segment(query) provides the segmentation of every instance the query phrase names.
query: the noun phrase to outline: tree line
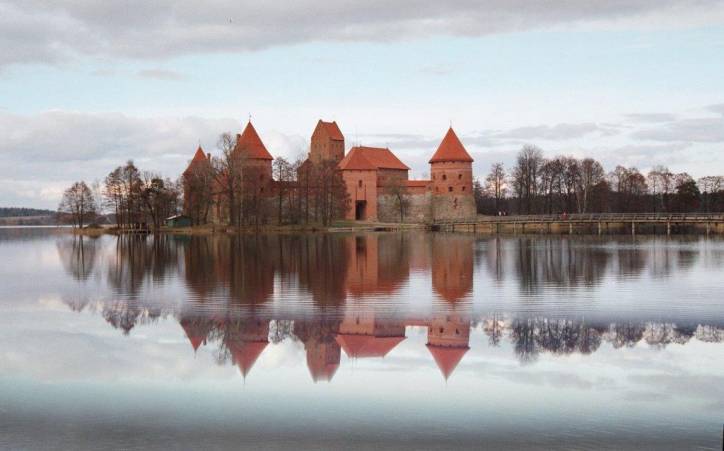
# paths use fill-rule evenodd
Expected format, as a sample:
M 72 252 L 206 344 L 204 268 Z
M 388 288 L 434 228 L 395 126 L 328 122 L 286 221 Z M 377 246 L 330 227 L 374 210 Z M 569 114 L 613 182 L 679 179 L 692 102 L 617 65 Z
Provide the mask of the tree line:
M 246 160 L 235 148 L 235 141 L 230 133 L 224 133 L 219 138 L 220 157 L 208 157 L 200 164 L 192 164 L 177 182 L 150 171 L 141 171 L 131 160 L 109 172 L 103 181 L 89 185 L 83 181 L 76 182 L 64 191 L 58 210 L 61 219 L 80 227 L 93 223 L 99 215 L 107 215 L 121 228 L 160 228 L 166 218 L 182 212 L 190 217 L 193 226 L 215 222 L 237 227 L 277 224 L 320 224 L 325 226 L 344 215 L 350 201 L 342 175 L 333 161 L 314 162 L 300 157 L 291 162 L 280 156 L 272 162 L 271 169 L 255 160 Z M 507 170 L 502 163 L 494 163 L 483 181 L 477 179 L 473 185 L 478 214 L 543 214 L 625 212 L 724 212 L 724 176 L 705 176 L 696 180 L 687 173 L 674 173 L 664 166 L 656 166 L 645 175 L 634 167 L 617 166 L 607 174 L 601 163 L 592 158 L 579 159 L 565 154 L 546 159 L 538 146 L 526 145 L 519 151 L 514 166 Z M 402 222 L 409 200 L 405 184 L 388 181 L 381 191 L 396 200 Z
M 607 173 L 601 163 L 592 158 L 579 159 L 571 156 L 560 155 L 547 159 L 537 146 L 526 145 L 519 151 L 514 166 L 507 170 L 502 163 L 494 163 L 483 181 L 475 180 L 474 191 L 478 213 L 491 215 L 508 214 L 542 214 L 628 212 L 686 213 L 691 212 L 724 212 L 724 176 L 705 176 L 696 180 L 687 173 L 674 173 L 664 166 L 655 166 L 645 175 L 636 168 L 619 165 Z
M 58 210 L 61 218 L 69 221 L 75 226 L 81 228 L 95 222 L 100 215 L 109 214 L 119 228 L 148 228 L 159 229 L 167 217 L 179 212 L 181 192 L 179 184 L 154 172 L 139 170 L 130 159 L 126 164 L 117 167 L 108 174 L 102 183 L 98 182 L 89 185 L 84 181 L 75 182 L 64 191 Z

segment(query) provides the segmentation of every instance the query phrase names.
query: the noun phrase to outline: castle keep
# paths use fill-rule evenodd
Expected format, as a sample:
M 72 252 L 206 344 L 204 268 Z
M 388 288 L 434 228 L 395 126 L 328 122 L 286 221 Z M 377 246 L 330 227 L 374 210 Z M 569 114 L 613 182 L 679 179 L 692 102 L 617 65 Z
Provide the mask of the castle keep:
M 448 130 L 429 161 L 431 178 L 427 180 L 409 180 L 409 168 L 388 148 L 353 146 L 345 155 L 345 138 L 337 123 L 319 120 L 312 134 L 308 157 L 301 166 L 326 164 L 333 165 L 340 173 L 350 201 L 344 215 L 347 220 L 379 222 L 411 222 L 420 223 L 447 220 L 474 218 L 476 213 L 473 191 L 472 159 L 452 128 Z M 245 167 L 254 174 L 254 184 L 260 196 L 272 196 L 275 182 L 272 177 L 272 156 L 249 121 L 242 134 L 236 136 L 234 152 Z M 184 174 L 184 178 L 195 168 L 210 164 L 211 157 L 199 148 Z M 224 215 L 217 204 L 212 218 L 217 221 Z M 188 205 L 191 193 L 184 200 Z

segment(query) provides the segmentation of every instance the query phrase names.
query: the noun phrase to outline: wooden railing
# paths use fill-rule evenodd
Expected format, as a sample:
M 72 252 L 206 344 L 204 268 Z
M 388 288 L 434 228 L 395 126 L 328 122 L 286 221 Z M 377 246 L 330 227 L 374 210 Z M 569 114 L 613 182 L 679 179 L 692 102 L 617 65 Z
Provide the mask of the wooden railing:
M 632 222 L 665 223 L 709 223 L 724 222 L 724 213 L 691 213 L 687 214 L 671 213 L 592 213 L 590 214 L 528 215 L 496 216 L 478 216 L 474 219 L 442 220 L 434 221 L 438 225 L 451 224 L 515 223 L 539 223 L 562 222 L 588 223 L 609 222 Z

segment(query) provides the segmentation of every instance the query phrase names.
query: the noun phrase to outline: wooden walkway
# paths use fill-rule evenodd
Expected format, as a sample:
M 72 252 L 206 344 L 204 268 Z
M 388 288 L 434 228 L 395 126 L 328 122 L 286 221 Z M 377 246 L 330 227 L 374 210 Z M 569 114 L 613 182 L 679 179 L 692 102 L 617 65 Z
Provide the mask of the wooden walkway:
M 672 228 L 691 227 L 706 233 L 724 233 L 724 214 L 719 213 L 709 214 L 698 213 L 694 214 L 629 213 L 598 213 L 594 214 L 494 216 L 479 216 L 474 219 L 465 220 L 437 221 L 433 226 L 436 230 L 447 231 L 460 231 L 490 233 L 572 233 L 584 231 L 590 233 L 604 234 L 612 231 L 619 233 L 624 230 L 635 235 L 638 229 L 651 226 L 665 228 L 667 234 L 671 234 Z

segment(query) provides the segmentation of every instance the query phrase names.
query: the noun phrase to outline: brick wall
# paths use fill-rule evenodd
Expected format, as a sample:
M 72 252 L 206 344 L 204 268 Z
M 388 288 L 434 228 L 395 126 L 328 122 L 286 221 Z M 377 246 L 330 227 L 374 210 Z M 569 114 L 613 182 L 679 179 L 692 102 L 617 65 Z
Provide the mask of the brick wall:
M 350 206 L 345 215 L 345 219 L 350 220 L 355 220 L 355 210 L 357 201 L 366 201 L 365 214 L 364 220 L 373 221 L 377 221 L 378 216 L 377 207 L 377 195 L 378 195 L 376 171 L 371 170 L 367 171 L 349 170 L 344 170 L 342 174 L 350 200 Z
M 431 164 L 432 188 L 432 220 L 449 219 L 467 219 L 476 217 L 476 210 L 472 188 L 473 180 L 471 163 L 465 162 L 442 162 Z

